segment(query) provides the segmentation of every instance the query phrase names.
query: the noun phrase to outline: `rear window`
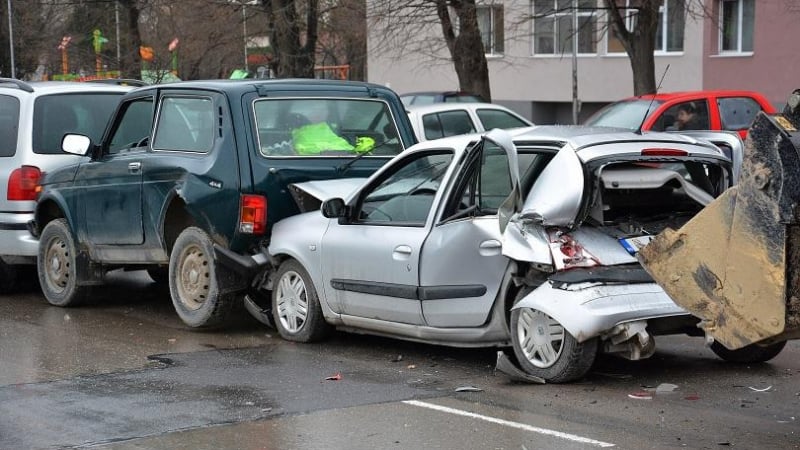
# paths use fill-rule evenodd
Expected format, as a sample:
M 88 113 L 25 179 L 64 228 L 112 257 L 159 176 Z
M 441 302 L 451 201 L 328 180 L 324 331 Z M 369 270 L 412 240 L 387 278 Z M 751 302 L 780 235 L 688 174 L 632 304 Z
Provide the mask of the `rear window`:
M 736 131 L 749 128 L 758 112 L 762 109 L 758 102 L 751 98 L 747 97 L 728 97 L 726 98 L 718 98 L 717 102 L 721 116 L 722 128 L 726 130 Z
M 645 118 L 654 112 L 663 101 L 641 100 L 636 100 L 624 101 L 611 104 L 598 111 L 585 122 L 585 125 L 624 128 L 631 130 L 638 130 Z
M 346 99 L 295 98 L 297 99 L 260 99 L 253 103 L 260 151 L 263 156 L 280 157 L 334 156 L 349 157 L 365 153 L 372 155 L 387 155 L 394 156 L 403 150 L 398 134 L 396 124 L 387 104 L 380 100 Z
M 465 134 L 475 132 L 475 127 L 468 113 L 464 109 L 424 115 L 423 120 L 424 134 L 426 139 L 431 140 L 451 136 Z
M 122 94 L 123 93 L 83 93 L 48 95 L 37 98 L 34 104 L 33 133 L 33 139 L 32 143 L 34 152 L 41 154 L 56 154 L 61 153 L 61 142 L 65 134 L 72 133 L 85 135 L 91 138 L 93 142 L 98 142 L 102 137 L 107 121 L 117 105 Z
M 16 151 L 19 119 L 19 109 L 20 105 L 18 99 L 12 96 L 0 95 L 0 124 L 3 124 L 0 127 L 0 157 L 7 157 L 14 156 Z
M 496 128 L 505 129 L 528 126 L 529 124 L 514 115 L 502 110 L 488 109 L 478 109 L 476 113 L 483 125 L 485 130 L 490 130 Z

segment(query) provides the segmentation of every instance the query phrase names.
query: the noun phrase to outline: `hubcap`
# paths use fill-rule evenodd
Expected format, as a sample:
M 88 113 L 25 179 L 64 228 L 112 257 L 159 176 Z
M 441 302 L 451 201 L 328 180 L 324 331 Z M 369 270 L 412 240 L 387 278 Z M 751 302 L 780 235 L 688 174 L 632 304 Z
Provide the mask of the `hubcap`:
M 543 312 L 528 308 L 522 308 L 520 312 L 517 328 L 517 336 L 523 353 L 528 361 L 538 368 L 547 368 L 555 364 L 562 353 L 565 335 L 565 330 L 559 323 Z
M 283 274 L 278 283 L 276 296 L 277 309 L 280 323 L 284 329 L 292 333 L 296 333 L 300 331 L 306 322 L 308 311 L 308 301 L 306 287 L 301 276 L 296 271 L 288 271 Z
M 182 304 L 187 308 L 191 310 L 197 310 L 204 304 L 209 294 L 210 288 L 210 265 L 208 257 L 200 246 L 194 245 L 189 246 L 181 253 L 177 273 L 177 288 L 179 292 L 179 298 Z
M 64 291 L 69 281 L 70 273 L 70 255 L 66 244 L 63 239 L 56 237 L 50 240 L 45 256 L 46 263 L 44 265 L 46 276 L 46 282 L 49 288 L 54 291 L 59 293 Z

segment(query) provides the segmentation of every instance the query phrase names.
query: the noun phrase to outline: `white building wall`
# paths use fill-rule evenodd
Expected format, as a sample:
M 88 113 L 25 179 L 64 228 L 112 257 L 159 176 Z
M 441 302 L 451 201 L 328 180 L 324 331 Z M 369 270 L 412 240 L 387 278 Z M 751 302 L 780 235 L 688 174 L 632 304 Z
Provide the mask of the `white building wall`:
M 532 55 L 532 24 L 527 22 L 514 26 L 530 14 L 530 2 L 526 0 L 504 1 L 505 49 L 504 55 L 488 56 L 492 101 L 511 106 L 531 118 L 532 112 L 526 110 L 525 104 L 547 102 L 572 104 L 572 63 L 571 54 L 560 56 Z M 458 81 L 447 51 L 439 52 L 437 58 L 418 53 L 398 59 L 395 52 L 384 48 L 379 52 L 373 51 L 370 42 L 374 42 L 378 31 L 371 28 L 368 38 L 368 81 L 387 85 L 399 93 L 424 90 L 458 90 Z M 627 54 L 606 54 L 605 31 L 601 29 L 598 33 L 597 55 L 578 55 L 578 94 L 582 103 L 607 103 L 633 94 L 632 74 Z M 663 92 L 702 89 L 703 36 L 702 21 L 687 14 L 684 35 L 684 51 L 679 53 L 656 54 L 656 83 L 660 80 L 666 66 L 670 66 L 661 88 Z M 433 48 L 443 42 L 441 27 L 429 25 L 424 31 Z M 599 19 L 600 29 L 605 20 Z

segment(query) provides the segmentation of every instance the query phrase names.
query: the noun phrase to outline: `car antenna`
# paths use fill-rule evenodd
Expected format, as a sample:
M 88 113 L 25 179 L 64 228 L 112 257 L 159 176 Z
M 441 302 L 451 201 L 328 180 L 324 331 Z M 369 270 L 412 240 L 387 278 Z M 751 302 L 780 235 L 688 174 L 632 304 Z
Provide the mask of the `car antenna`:
M 638 128 L 634 133 L 641 135 L 643 126 L 648 116 L 653 103 L 655 99 L 657 93 L 659 92 L 664 79 L 671 65 L 667 64 L 657 87 L 655 93 L 652 97 L 648 106 L 645 112 L 642 120 Z

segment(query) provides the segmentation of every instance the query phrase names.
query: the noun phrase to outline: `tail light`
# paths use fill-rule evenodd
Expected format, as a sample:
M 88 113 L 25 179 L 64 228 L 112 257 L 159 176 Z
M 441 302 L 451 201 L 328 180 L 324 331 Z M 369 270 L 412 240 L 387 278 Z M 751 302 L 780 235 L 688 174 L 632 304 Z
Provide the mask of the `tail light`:
M 259 195 L 242 195 L 241 200 L 239 228 L 240 232 L 249 234 L 260 235 L 264 234 L 266 230 L 267 218 L 267 201 L 266 197 Z
M 642 156 L 666 156 L 670 157 L 675 156 L 687 156 L 688 152 L 684 150 L 675 149 L 667 148 L 647 148 L 640 151 Z
M 555 264 L 556 270 L 564 270 L 579 267 L 590 267 L 600 265 L 600 262 L 569 234 L 559 230 L 554 230 L 549 232 L 551 253 Z
M 30 201 L 35 200 L 39 190 L 39 183 L 41 176 L 41 172 L 38 167 L 25 165 L 11 172 L 8 182 L 7 196 L 7 200 L 12 201 Z

